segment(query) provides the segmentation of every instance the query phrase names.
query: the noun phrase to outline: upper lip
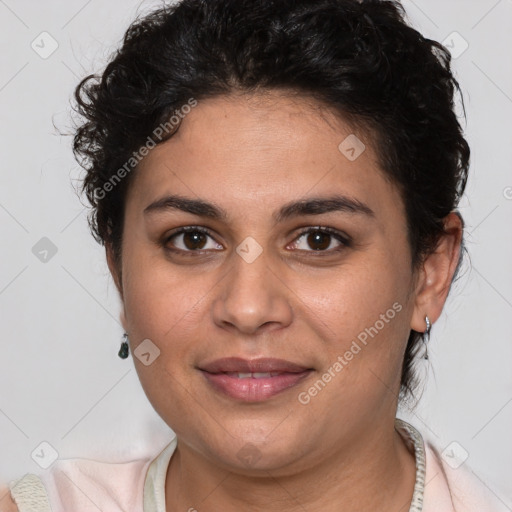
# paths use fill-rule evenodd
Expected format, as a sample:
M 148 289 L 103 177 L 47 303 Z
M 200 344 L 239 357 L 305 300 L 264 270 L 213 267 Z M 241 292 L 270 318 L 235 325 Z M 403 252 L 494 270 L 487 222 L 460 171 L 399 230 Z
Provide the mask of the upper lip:
M 236 372 L 245 373 L 260 373 L 277 372 L 300 373 L 311 369 L 286 360 L 273 358 L 261 358 L 249 360 L 237 357 L 229 357 L 215 360 L 200 366 L 198 368 L 209 373 Z

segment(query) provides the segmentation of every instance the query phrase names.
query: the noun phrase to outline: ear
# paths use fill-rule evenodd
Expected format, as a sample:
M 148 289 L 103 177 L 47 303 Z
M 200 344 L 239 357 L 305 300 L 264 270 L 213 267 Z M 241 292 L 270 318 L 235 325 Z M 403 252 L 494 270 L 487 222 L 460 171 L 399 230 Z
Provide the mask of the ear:
M 108 267 L 121 298 L 122 300 L 123 296 L 121 277 L 121 273 L 116 261 L 113 248 L 111 243 L 105 243 L 106 258 Z
M 120 320 L 124 330 L 127 331 L 127 325 L 124 308 L 124 300 L 121 275 L 121 270 L 116 262 L 113 249 L 111 244 L 107 243 L 105 244 L 106 256 L 107 264 L 117 289 L 119 293 L 122 304 L 122 308 L 120 314 Z
M 425 332 L 426 328 L 425 316 L 427 316 L 432 324 L 439 318 L 445 303 L 459 259 L 463 232 L 463 222 L 458 213 L 453 212 L 444 218 L 444 232 L 434 252 L 427 257 L 422 266 L 417 284 L 415 305 L 411 321 L 411 329 L 420 332 Z

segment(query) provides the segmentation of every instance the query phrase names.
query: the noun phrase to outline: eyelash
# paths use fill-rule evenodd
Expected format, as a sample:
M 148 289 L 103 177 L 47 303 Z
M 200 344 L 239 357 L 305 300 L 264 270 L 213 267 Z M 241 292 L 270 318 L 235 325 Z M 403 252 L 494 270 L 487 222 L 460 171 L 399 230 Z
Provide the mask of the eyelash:
M 312 253 L 316 255 L 323 253 L 332 254 L 332 253 L 341 251 L 346 248 L 351 246 L 351 239 L 332 228 L 320 226 L 306 228 L 298 234 L 294 241 L 298 240 L 307 234 L 320 232 L 320 233 L 330 235 L 341 243 L 341 247 L 328 250 L 298 250 L 302 252 Z M 171 239 L 183 233 L 198 232 L 205 234 L 212 238 L 214 238 L 208 229 L 198 226 L 188 226 L 180 229 L 165 237 L 162 244 L 167 251 L 180 254 L 186 254 L 191 256 L 200 255 L 211 250 L 187 250 L 172 248 L 167 245 Z

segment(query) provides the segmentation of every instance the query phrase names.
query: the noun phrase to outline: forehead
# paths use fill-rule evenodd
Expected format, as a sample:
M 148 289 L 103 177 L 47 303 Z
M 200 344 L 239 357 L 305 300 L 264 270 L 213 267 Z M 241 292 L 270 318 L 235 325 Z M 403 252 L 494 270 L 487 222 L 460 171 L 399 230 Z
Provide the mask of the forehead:
M 215 197 L 217 203 L 223 203 L 227 209 L 234 208 L 255 214 L 262 205 L 277 205 L 311 195 L 319 196 L 335 192 L 356 197 L 366 203 L 370 200 L 375 205 L 380 202 L 396 203 L 398 192 L 386 179 L 379 167 L 372 143 L 367 134 L 353 127 L 331 111 L 323 104 L 306 97 L 291 96 L 279 91 L 274 93 L 223 96 L 200 101 L 184 118 L 178 131 L 168 140 L 152 149 L 137 167 L 129 195 L 142 207 L 166 194 L 177 193 L 184 196 L 206 198 Z

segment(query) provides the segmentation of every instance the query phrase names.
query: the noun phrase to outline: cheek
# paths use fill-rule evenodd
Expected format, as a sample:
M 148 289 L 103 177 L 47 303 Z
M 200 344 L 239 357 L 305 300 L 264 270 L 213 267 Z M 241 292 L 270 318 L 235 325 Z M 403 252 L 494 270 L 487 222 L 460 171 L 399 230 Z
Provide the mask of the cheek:
M 408 262 L 403 253 L 381 252 L 376 251 L 358 259 L 356 264 L 344 266 L 335 275 L 321 283 L 311 284 L 304 297 L 310 311 L 308 315 L 318 335 L 322 339 L 324 353 L 322 370 L 331 374 L 324 379 L 334 383 L 324 395 L 324 400 L 332 400 L 340 406 L 344 407 L 362 400 L 379 403 L 385 395 L 394 396 L 388 392 L 399 384 L 403 354 L 409 330 L 410 307 L 408 293 L 411 276 L 406 272 Z
M 148 398 L 157 412 L 169 422 L 173 419 L 167 417 L 169 410 L 178 411 L 186 411 L 190 389 L 185 393 L 182 382 L 187 382 L 188 374 L 194 362 L 194 349 L 198 344 L 198 340 L 204 339 L 208 331 L 203 328 L 205 321 L 204 312 L 201 312 L 202 300 L 212 286 L 209 281 L 198 273 L 192 278 L 161 258 L 157 260 L 147 251 L 133 249 L 123 261 L 123 273 L 124 303 L 133 356 L 137 356 L 137 347 L 148 339 L 157 347 L 158 356 L 149 365 L 145 365 L 142 358 L 134 357 L 134 363 L 142 386 Z
M 381 315 L 386 315 L 384 320 L 386 327 L 401 320 L 395 309 L 405 309 L 404 301 L 408 284 L 407 276 L 401 272 L 393 262 L 387 259 L 369 256 L 342 267 L 337 271 L 326 276 L 320 280 L 316 279 L 303 289 L 301 297 L 308 306 L 314 311 L 319 323 L 331 327 L 331 338 L 339 335 L 346 340 L 348 335 L 355 336 L 377 322 L 382 331 Z M 402 308 L 392 307 L 395 302 L 401 303 Z
M 123 279 L 124 303 L 128 325 L 138 336 L 151 337 L 163 341 L 177 325 L 181 329 L 188 325 L 193 325 L 198 308 L 211 286 L 208 272 L 193 271 L 193 266 L 176 266 L 166 259 L 161 250 L 140 239 L 134 234 L 128 234 L 124 240 L 123 265 Z

